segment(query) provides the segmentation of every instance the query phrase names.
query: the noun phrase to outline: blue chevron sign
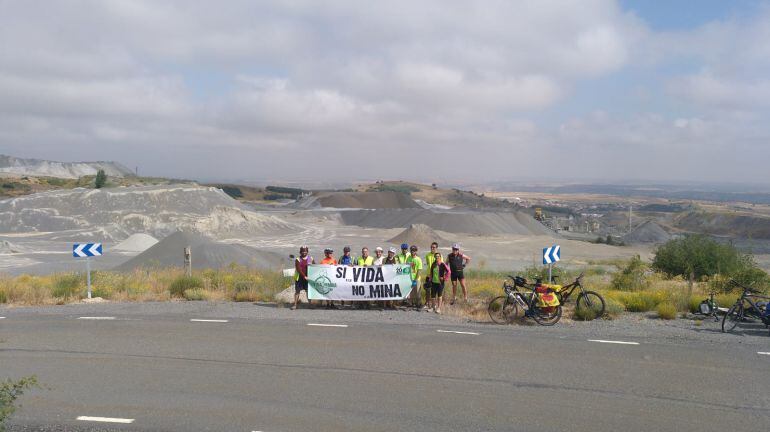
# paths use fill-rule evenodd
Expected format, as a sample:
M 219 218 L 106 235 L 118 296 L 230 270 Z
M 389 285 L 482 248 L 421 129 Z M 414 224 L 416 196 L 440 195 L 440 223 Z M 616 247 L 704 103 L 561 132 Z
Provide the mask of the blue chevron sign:
M 556 262 L 560 261 L 560 245 L 554 245 L 543 249 L 543 264 L 552 264 Z
M 103 254 L 102 243 L 94 243 L 92 244 L 73 244 L 73 257 L 87 257 L 100 256 Z

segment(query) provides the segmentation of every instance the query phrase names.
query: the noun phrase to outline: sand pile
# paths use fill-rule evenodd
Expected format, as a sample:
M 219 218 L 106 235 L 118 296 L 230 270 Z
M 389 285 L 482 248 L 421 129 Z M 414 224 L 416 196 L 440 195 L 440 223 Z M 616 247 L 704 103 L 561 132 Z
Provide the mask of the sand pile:
M 210 240 L 194 233 L 176 232 L 162 240 L 142 253 L 115 268 L 119 271 L 129 271 L 137 268 L 160 267 L 183 267 L 184 261 L 184 248 L 190 246 L 192 251 L 192 265 L 194 269 L 219 268 L 235 263 L 249 267 L 273 269 L 279 268 L 285 261 L 281 256 L 275 253 L 261 251 L 247 246 L 221 243 Z
M 652 244 L 661 244 L 666 242 L 672 238 L 670 234 L 663 229 L 660 225 L 650 220 L 648 220 L 635 228 L 629 233 L 622 237 L 622 241 L 627 244 L 643 244 L 647 243 Z
M 330 192 L 317 194 L 315 202 L 322 207 L 341 208 L 374 209 L 389 209 L 420 208 L 420 205 L 405 194 L 390 191 L 384 192 Z
M 436 211 L 424 209 L 385 209 L 381 210 L 357 210 L 341 212 L 341 216 L 345 224 L 373 228 L 383 228 L 387 229 L 408 226 L 415 224 L 424 224 L 435 230 L 453 233 L 462 233 L 480 235 L 500 235 L 505 234 L 528 235 L 554 235 L 554 233 L 529 215 L 521 212 Z
M 24 249 L 8 241 L 0 241 L 0 254 L 11 254 L 20 253 L 24 252 Z
M 95 176 L 100 169 L 105 171 L 107 177 L 120 177 L 129 176 L 135 174 L 130 170 L 121 164 L 114 162 L 103 161 L 93 162 L 61 162 L 33 159 L 25 159 L 4 155 L 0 155 L 0 172 L 17 175 L 34 176 L 41 176 L 76 179 L 83 176 L 91 175 Z
M 137 233 L 132 235 L 122 242 L 111 248 L 113 250 L 127 252 L 143 252 L 158 243 L 157 239 L 149 235 L 141 233 Z
M 442 245 L 446 246 L 449 242 L 444 239 L 431 228 L 427 225 L 421 224 L 412 224 L 405 230 L 396 236 L 388 240 L 389 243 L 400 245 L 400 244 L 405 243 L 412 245 L 417 245 L 423 247 L 429 245 L 434 241 Z
M 199 232 L 209 236 L 221 238 L 254 234 L 276 233 L 296 231 L 296 227 L 274 216 L 256 213 L 230 197 L 219 189 L 194 185 L 165 185 L 161 186 L 123 187 L 104 189 L 82 189 L 51 191 L 0 201 L 0 232 L 28 232 L 37 231 L 54 232 L 72 230 L 101 231 L 110 237 L 103 237 L 102 241 L 121 240 L 135 233 L 147 233 L 159 239 L 178 230 Z

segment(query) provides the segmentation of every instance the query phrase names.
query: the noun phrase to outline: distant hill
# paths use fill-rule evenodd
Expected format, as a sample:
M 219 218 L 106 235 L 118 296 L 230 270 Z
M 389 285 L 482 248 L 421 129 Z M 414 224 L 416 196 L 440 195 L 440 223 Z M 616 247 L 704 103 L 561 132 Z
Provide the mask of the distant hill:
M 85 176 L 94 176 L 100 169 L 104 170 L 108 177 L 119 177 L 132 176 L 133 172 L 126 167 L 116 162 L 105 161 L 87 162 L 62 162 L 34 159 L 26 159 L 5 155 L 0 155 L 0 174 L 23 176 L 48 177 L 71 179 L 76 179 Z

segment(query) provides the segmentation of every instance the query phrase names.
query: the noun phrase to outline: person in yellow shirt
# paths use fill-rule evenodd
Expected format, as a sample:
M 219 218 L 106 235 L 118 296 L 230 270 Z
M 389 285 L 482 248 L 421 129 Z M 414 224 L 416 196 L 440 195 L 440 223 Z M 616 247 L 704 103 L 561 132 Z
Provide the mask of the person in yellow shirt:
M 421 259 L 418 255 L 418 248 L 415 244 L 410 247 L 411 254 L 405 263 L 410 265 L 411 271 L 412 290 L 410 296 L 412 303 L 415 308 L 419 308 L 421 299 L 419 280 L 421 270 L 423 269 L 423 264 Z
M 427 273 L 423 283 L 423 290 L 425 293 L 425 304 L 422 310 L 428 311 L 432 302 L 432 275 L 431 270 L 435 261 L 435 256 L 438 251 L 438 242 L 433 242 L 430 247 L 430 251 L 425 255 L 424 267 L 429 270 Z

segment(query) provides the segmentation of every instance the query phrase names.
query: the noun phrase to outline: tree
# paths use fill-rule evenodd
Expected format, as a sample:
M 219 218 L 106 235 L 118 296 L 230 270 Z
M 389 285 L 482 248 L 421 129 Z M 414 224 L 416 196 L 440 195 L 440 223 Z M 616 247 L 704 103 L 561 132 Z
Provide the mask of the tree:
M 101 168 L 97 173 L 95 180 L 95 188 L 99 189 L 103 187 L 105 185 L 107 178 L 106 173 Z
M 671 276 L 681 276 L 686 278 L 690 281 L 689 290 L 691 294 L 693 282 L 718 274 L 725 275 L 743 283 L 753 284 L 760 283 L 765 284 L 769 278 L 763 270 L 759 269 L 751 256 L 742 254 L 731 244 L 721 244 L 704 235 L 691 235 L 670 241 L 658 248 L 652 263 L 652 268 Z

